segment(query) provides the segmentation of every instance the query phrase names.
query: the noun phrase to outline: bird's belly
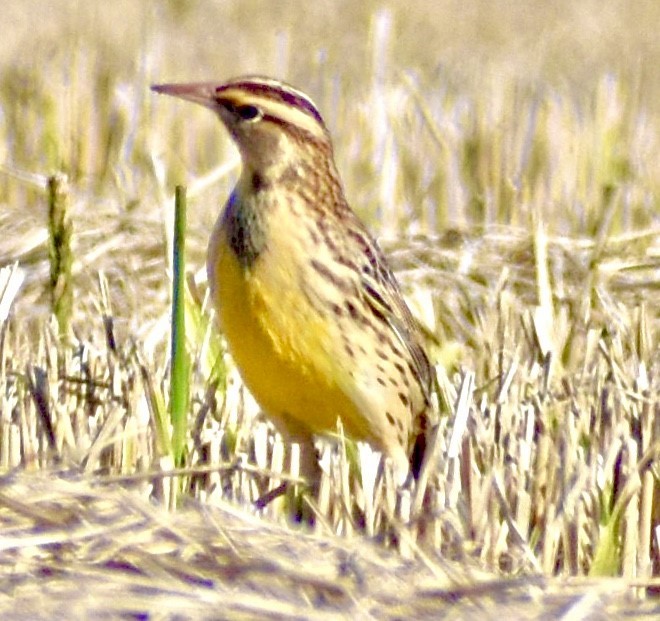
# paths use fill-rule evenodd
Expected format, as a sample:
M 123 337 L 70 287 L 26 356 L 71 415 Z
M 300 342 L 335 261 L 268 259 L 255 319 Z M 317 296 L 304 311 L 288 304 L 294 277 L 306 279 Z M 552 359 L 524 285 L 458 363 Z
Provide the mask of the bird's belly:
M 374 440 L 372 430 L 353 402 L 339 386 L 346 383 L 346 371 L 333 353 L 333 337 L 322 314 L 311 304 L 296 281 L 294 266 L 278 264 L 264 255 L 248 268 L 242 266 L 227 243 L 220 237 L 212 254 L 216 261 L 208 266 L 214 305 L 231 354 L 248 388 L 264 410 L 274 416 L 292 420 L 315 433 L 335 430 L 337 419 L 341 418 L 347 433 L 356 439 Z

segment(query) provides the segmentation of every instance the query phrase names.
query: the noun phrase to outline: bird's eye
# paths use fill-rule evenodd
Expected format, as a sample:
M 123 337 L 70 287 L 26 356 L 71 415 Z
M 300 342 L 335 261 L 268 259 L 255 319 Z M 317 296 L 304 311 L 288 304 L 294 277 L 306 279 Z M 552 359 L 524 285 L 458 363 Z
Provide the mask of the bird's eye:
M 261 112 L 259 108 L 255 106 L 251 105 L 239 105 L 241 106 L 236 106 L 235 111 L 240 118 L 245 121 L 253 121 L 257 120 L 261 118 Z

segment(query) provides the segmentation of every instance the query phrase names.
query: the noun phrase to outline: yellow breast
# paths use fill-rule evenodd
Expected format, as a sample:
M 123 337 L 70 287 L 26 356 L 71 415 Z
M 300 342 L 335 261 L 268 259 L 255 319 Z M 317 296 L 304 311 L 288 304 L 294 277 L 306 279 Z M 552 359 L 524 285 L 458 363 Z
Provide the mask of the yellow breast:
M 269 248 L 248 268 L 240 264 L 221 226 L 216 229 L 210 246 L 208 269 L 214 305 L 230 351 L 246 385 L 264 410 L 274 416 L 294 420 L 314 433 L 336 430 L 337 417 L 341 417 L 347 432 L 356 439 L 371 439 L 372 432 L 352 401 L 341 387 L 347 383 L 346 371 L 331 354 L 333 350 L 333 336 L 324 318 L 305 296 L 300 265 L 289 248 Z

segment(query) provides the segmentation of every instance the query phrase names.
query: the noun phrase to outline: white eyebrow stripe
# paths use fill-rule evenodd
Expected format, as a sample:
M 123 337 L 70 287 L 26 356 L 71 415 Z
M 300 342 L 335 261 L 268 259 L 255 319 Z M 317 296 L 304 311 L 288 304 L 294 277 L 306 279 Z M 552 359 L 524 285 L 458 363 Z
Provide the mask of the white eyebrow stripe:
M 304 92 L 288 84 L 269 78 L 253 77 L 251 78 L 238 78 L 229 82 L 227 82 L 225 86 L 230 87 L 234 84 L 238 86 L 242 85 L 249 88 L 251 84 L 256 87 L 263 86 L 273 91 L 277 91 L 291 94 L 296 97 L 304 100 L 313 107 L 316 108 L 316 106 L 309 96 Z
M 319 139 L 327 138 L 327 131 L 324 126 L 305 109 L 286 101 L 282 101 L 269 97 L 267 91 L 261 93 L 252 91 L 238 85 L 234 88 L 229 87 L 218 94 L 230 100 L 236 105 L 254 105 L 260 108 L 265 115 L 273 117 L 293 126 L 298 127 Z M 277 97 L 277 91 L 291 92 L 313 105 L 307 96 L 294 89 L 288 88 L 284 89 L 280 83 L 275 83 L 272 87 L 268 85 L 274 92 L 274 97 Z M 263 85 L 265 83 L 253 81 L 251 84 Z
M 265 114 L 272 116 L 294 126 L 299 127 L 318 138 L 323 138 L 326 134 L 325 128 L 314 118 L 306 111 L 287 103 L 264 98 L 261 107 Z

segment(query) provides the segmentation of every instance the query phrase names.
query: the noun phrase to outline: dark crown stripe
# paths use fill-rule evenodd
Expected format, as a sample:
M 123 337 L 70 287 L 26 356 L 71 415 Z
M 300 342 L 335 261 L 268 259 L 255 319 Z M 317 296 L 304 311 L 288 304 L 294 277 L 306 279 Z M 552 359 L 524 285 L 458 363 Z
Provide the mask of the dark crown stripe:
M 296 108 L 304 110 L 312 116 L 320 125 L 324 126 L 324 121 L 320 114 L 312 102 L 305 96 L 301 93 L 281 83 L 273 83 L 254 81 L 239 81 L 237 82 L 231 82 L 217 89 L 215 94 L 218 94 L 225 90 L 234 89 L 241 89 L 272 100 L 285 103 Z

